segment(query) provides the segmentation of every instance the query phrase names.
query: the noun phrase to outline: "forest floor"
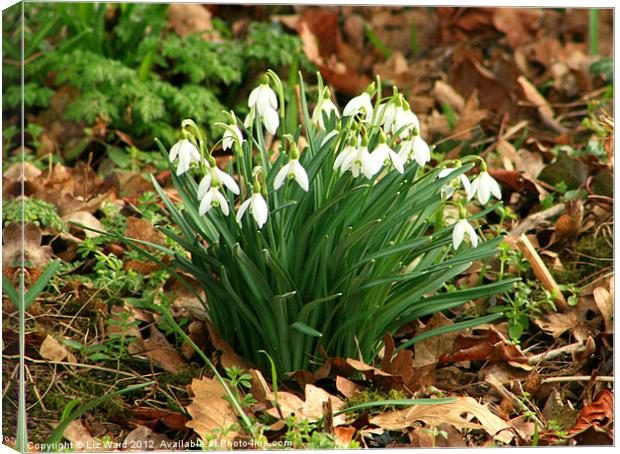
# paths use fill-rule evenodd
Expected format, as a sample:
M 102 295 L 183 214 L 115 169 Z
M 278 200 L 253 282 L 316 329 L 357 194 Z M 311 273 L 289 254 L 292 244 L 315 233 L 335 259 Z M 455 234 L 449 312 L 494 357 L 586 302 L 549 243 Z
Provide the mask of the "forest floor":
M 241 36 L 253 21 L 276 21 L 288 35 L 298 37 L 306 59 L 321 72 L 341 106 L 379 75 L 386 86 L 396 85 L 404 92 L 420 120 L 426 141 L 435 145 L 434 161 L 475 153 L 482 155 L 503 189 L 504 215 L 488 215 L 487 225 L 507 232 L 504 249 L 508 272 L 523 279 L 513 292 L 502 299 L 506 317 L 500 322 L 430 338 L 394 355 L 394 345 L 433 328 L 450 325 L 454 314 L 446 312 L 416 322 L 387 338 L 382 361 L 368 365 L 352 358 L 324 358 L 314 371 L 297 371 L 278 385 L 281 413 L 273 409 L 271 375 L 251 369 L 216 332 L 199 302 L 170 274 L 116 242 L 71 223 L 120 232 L 130 237 L 165 245 L 166 238 L 155 228 L 170 221 L 148 178 L 152 173 L 171 198 L 176 197 L 168 168 L 141 139 L 98 118 L 92 123 L 63 120 L 54 114 L 72 94 L 70 85 L 54 86 L 49 108 L 38 109 L 28 159 L 22 176 L 17 146 L 3 135 L 3 274 L 14 283 L 18 272 L 20 189 L 24 182 L 27 222 L 24 239 L 27 287 L 35 284 L 53 258 L 61 260 L 60 268 L 26 311 L 27 414 L 30 441 L 45 443 L 72 401 L 75 410 L 94 402 L 65 427 L 61 438 L 84 447 L 190 448 L 202 433 L 204 442 L 235 441 L 240 448 L 250 439 L 242 430 L 216 431 L 220 423 L 204 407 L 235 422 L 231 406 L 199 356 L 159 315 L 145 308 L 144 301 L 173 300 L 174 318 L 221 371 L 240 398 L 246 397 L 244 411 L 262 426 L 265 442 L 292 447 L 427 447 L 581 445 L 613 445 L 613 201 L 614 132 L 611 47 L 611 10 L 600 12 L 598 49 L 591 49 L 588 10 L 451 8 L 299 7 L 240 7 L 175 5 L 193 9 L 179 20 L 177 7 L 168 14 L 168 28 L 180 33 L 212 31 L 215 18 Z M 11 445 L 16 425 L 19 321 L 17 309 L 3 296 L 3 424 L 5 441 Z M 452 403 L 404 409 L 388 405 L 333 415 L 343 409 L 368 402 L 413 397 L 454 397 Z M 487 269 L 476 262 L 455 284 L 475 283 Z M 482 312 L 489 302 L 471 300 L 461 311 Z M 4 130 L 18 119 L 5 116 Z M 241 92 L 252 89 L 250 76 Z M 74 146 L 88 136 L 79 152 Z

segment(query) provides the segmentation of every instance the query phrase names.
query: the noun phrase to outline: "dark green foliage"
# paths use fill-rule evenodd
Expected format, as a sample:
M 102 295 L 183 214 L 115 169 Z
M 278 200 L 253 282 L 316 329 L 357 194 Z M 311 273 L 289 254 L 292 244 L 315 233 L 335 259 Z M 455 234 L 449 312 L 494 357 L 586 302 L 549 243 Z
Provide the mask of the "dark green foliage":
M 22 220 L 27 223 L 31 222 L 41 227 L 50 227 L 59 231 L 64 231 L 66 227 L 59 215 L 55 206 L 42 200 L 34 199 L 13 199 L 2 201 L 2 222 L 3 226 L 14 222 L 22 222 Z M 22 212 L 22 204 L 23 206 L 23 215 Z
M 66 84 L 77 89 L 77 94 L 64 113 L 66 119 L 92 125 L 99 119 L 137 139 L 156 136 L 171 144 L 175 139 L 171 125 L 177 125 L 182 118 L 190 117 L 211 128 L 207 131 L 210 139 L 217 140 L 223 132 L 210 127 L 222 111 L 232 108 L 246 95 L 244 86 L 257 72 L 269 67 L 280 68 L 301 63 L 303 68 L 311 68 L 303 54 L 299 38 L 285 33 L 280 25 L 275 23 L 252 23 L 246 37 L 233 39 L 224 21 L 218 19 L 213 22 L 222 39 L 207 41 L 200 35 L 178 36 L 166 30 L 168 4 L 28 3 L 24 5 L 25 29 L 25 83 L 24 104 L 26 109 L 47 109 L 56 89 Z M 3 13 L 3 31 L 4 83 L 3 110 L 7 112 L 19 110 L 21 102 L 20 72 L 21 38 L 17 25 L 21 13 L 20 8 L 13 8 Z

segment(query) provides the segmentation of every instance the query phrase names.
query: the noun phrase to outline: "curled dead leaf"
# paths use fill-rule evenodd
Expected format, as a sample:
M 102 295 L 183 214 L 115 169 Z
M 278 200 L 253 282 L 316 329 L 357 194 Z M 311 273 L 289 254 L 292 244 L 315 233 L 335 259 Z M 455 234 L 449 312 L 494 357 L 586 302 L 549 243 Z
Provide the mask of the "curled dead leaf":
M 514 436 L 509 430 L 509 426 L 489 409 L 470 397 L 457 397 L 455 402 L 432 405 L 419 405 L 383 414 L 370 418 L 371 423 L 388 430 L 396 430 L 411 427 L 418 421 L 433 426 L 438 426 L 443 423 L 447 423 L 460 430 L 467 429 L 483 429 L 496 440 L 503 443 L 510 443 Z M 472 417 L 476 419 L 477 423 L 472 421 Z

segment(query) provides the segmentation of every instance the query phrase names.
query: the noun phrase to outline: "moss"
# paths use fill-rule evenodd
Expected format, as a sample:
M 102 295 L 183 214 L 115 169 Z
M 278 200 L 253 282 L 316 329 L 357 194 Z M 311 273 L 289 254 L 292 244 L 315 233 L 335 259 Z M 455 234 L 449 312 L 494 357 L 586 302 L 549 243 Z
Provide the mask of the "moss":
M 370 402 L 374 402 L 388 400 L 402 400 L 410 398 L 404 391 L 393 389 L 388 391 L 380 388 L 371 388 L 359 391 L 345 402 L 346 408 L 348 408 L 364 404 Z M 361 416 L 362 413 L 377 414 L 398 409 L 398 407 L 390 405 L 387 405 L 382 407 L 378 406 L 352 412 L 351 415 L 355 415 L 355 417 Z
M 571 248 L 570 246 L 561 253 L 560 258 L 564 265 L 562 269 L 552 270 L 555 279 L 561 284 L 566 284 L 577 283 L 585 279 L 594 273 L 607 266 L 611 266 L 611 261 L 602 261 L 599 259 L 611 259 L 613 256 L 613 249 L 608 240 L 604 235 L 588 235 L 581 237 Z

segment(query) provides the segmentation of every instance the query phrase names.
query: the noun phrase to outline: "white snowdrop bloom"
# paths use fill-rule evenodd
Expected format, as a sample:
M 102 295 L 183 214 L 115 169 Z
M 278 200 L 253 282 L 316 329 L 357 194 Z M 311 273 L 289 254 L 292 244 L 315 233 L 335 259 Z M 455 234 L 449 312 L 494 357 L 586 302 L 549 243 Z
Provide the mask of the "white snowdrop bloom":
M 372 119 L 373 107 L 370 95 L 366 92 L 363 93 L 353 98 L 349 101 L 343 110 L 343 116 L 351 116 L 355 115 L 364 109 L 366 113 L 366 120 Z
M 405 109 L 399 106 L 392 125 L 392 133 L 396 133 L 400 129 L 404 127 L 404 129 L 399 133 L 399 137 L 403 138 L 415 132 L 417 133 L 416 136 L 420 136 L 420 126 L 419 121 L 416 115 L 409 109 Z
M 477 247 L 478 242 L 478 238 L 474 229 L 469 223 L 466 219 L 462 219 L 454 224 L 452 237 L 454 250 L 457 250 L 463 241 L 466 234 L 468 236 L 473 247 Z
M 220 193 L 218 187 L 212 187 L 208 189 L 201 199 L 199 207 L 199 214 L 202 215 L 206 214 L 211 208 L 219 206 L 223 214 L 226 216 L 229 214 L 229 208 L 228 203 L 224 195 Z
M 498 199 L 501 199 L 501 190 L 496 180 L 485 170 L 482 170 L 479 174 L 473 181 L 471 187 L 471 192 L 469 199 L 476 195 L 480 203 L 484 205 L 489 201 L 491 195 Z
M 181 139 L 175 144 L 171 148 L 169 156 L 170 162 L 174 162 L 178 157 L 177 176 L 181 175 L 189 170 L 191 163 L 200 162 L 200 152 L 194 144 L 187 139 Z
M 236 140 L 240 143 L 243 141 L 243 136 L 241 131 L 239 127 L 235 124 L 231 124 L 227 126 L 229 126 L 233 131 L 227 128 L 223 135 L 223 149 L 226 150 L 232 148 Z
M 365 178 L 370 179 L 380 171 L 384 163 L 383 155 L 374 155 L 369 152 L 366 146 L 360 146 L 353 160 L 350 165 L 350 169 L 354 177 L 359 177 L 360 171 L 367 177 Z
M 351 145 L 347 145 L 338 155 L 335 160 L 333 166 L 333 170 L 339 170 L 343 173 L 349 169 L 351 163 L 355 158 L 357 154 L 357 147 Z
M 237 222 L 241 225 L 241 220 L 248 209 L 252 215 L 258 226 L 261 230 L 263 226 L 266 223 L 269 211 L 267 203 L 260 192 L 252 193 L 252 196 L 241 205 L 237 213 L 236 218 Z
M 430 161 L 431 157 L 430 149 L 427 143 L 418 135 L 416 135 L 411 138 L 401 143 L 401 148 L 398 154 L 405 161 L 414 160 L 421 166 Z
M 471 185 L 469 180 L 463 173 L 454 179 L 458 179 L 466 193 L 468 201 L 470 200 L 473 194 Z M 442 194 L 446 199 L 451 197 L 456 189 L 450 182 L 442 187 Z M 455 168 L 445 168 L 439 172 L 438 178 L 442 178 L 449 175 L 457 169 Z
M 383 164 L 387 163 L 391 163 L 395 168 L 401 175 L 404 171 L 404 163 L 403 159 L 388 146 L 387 143 L 381 143 L 372 151 L 372 158 L 378 160 Z
M 217 180 L 235 194 L 239 196 L 240 192 L 239 187 L 232 176 L 216 167 L 210 167 L 207 172 L 200 182 L 198 187 L 197 194 L 198 199 L 202 199 L 206 193 L 212 186 L 213 183 Z M 213 186 L 219 186 L 219 184 L 214 184 Z M 215 178 L 213 177 L 213 173 L 215 173 Z
M 279 125 L 279 118 L 277 110 L 278 104 L 275 92 L 270 88 L 268 84 L 263 83 L 254 89 L 250 94 L 248 101 L 248 106 L 257 112 L 265 127 L 270 134 L 274 135 Z M 245 122 L 251 123 L 253 120 L 253 115 L 249 114 Z
M 274 182 L 274 186 L 275 190 L 278 190 L 284 182 L 285 178 L 294 179 L 305 192 L 309 191 L 309 179 L 306 171 L 300 163 L 298 159 L 290 159 L 288 163 L 281 168 L 276 175 Z
M 320 102 L 314 108 L 311 120 L 313 124 L 317 125 L 321 129 L 325 129 L 323 117 L 323 113 L 324 111 L 328 119 L 333 111 L 338 119 L 340 115 L 337 108 L 330 98 L 322 98 Z

